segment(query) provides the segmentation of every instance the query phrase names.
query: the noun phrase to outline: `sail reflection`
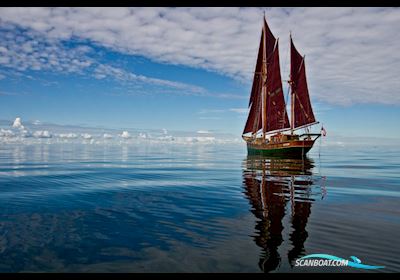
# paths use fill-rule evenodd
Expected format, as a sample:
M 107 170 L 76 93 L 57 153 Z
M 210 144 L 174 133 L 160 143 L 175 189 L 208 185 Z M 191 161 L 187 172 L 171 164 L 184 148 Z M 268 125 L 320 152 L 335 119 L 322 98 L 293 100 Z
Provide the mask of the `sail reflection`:
M 283 257 L 279 254 L 278 249 L 284 241 L 283 235 L 285 214 L 290 215 L 288 218 L 290 225 L 290 233 L 287 242 L 291 243 L 287 254 L 287 258 L 289 263 L 293 268 L 295 260 L 305 254 L 304 244 L 308 236 L 306 227 L 311 211 L 312 202 L 318 197 L 325 192 L 315 185 L 315 179 L 312 175 L 313 161 L 307 157 L 303 159 L 293 159 L 275 158 L 249 155 L 244 163 L 243 174 L 243 185 L 245 189 L 245 194 L 249 200 L 252 207 L 251 211 L 258 220 L 256 224 L 255 231 L 254 241 L 262 250 L 260 255 L 259 266 L 262 271 L 267 272 L 273 271 L 278 269 L 282 262 Z

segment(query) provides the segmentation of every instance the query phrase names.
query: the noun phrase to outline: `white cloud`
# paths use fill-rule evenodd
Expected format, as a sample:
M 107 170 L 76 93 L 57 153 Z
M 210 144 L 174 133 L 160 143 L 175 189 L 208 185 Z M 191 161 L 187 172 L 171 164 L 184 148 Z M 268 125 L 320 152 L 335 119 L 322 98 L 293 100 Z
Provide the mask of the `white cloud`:
M 241 114 L 246 114 L 248 111 L 248 109 L 246 108 L 230 108 L 229 111 Z
M 209 134 L 210 132 L 206 130 L 198 130 L 197 133 L 200 134 Z
M 77 134 L 73 133 L 60 133 L 62 134 L 58 134 L 59 139 L 60 138 L 69 139 L 75 139 L 79 136 Z
M 3 29 L 0 29 L 0 36 L 2 39 L 0 42 L 0 65 L 17 71 L 11 74 L 20 76 L 22 72 L 29 70 L 40 71 L 48 71 L 66 74 L 73 73 L 83 75 L 88 75 L 100 80 L 105 79 L 112 79 L 118 82 L 133 86 L 150 85 L 153 87 L 150 92 L 164 88 L 169 88 L 172 93 L 201 94 L 206 91 L 201 87 L 179 82 L 140 75 L 134 73 L 118 67 L 105 64 L 91 57 L 92 48 L 84 45 L 79 45 L 75 47 L 67 47 L 61 42 L 53 38 L 49 38 L 48 34 L 32 30 L 21 30 L 10 24 L 4 24 Z M 56 82 L 42 81 L 44 85 L 49 85 Z M 31 75 L 23 75 L 28 78 L 32 78 Z
M 177 90 L 187 91 L 193 94 L 197 94 L 206 93 L 204 88 L 188 84 L 177 82 L 161 79 L 153 78 L 141 75 L 137 75 L 133 73 L 120 68 L 108 65 L 103 64 L 99 64 L 94 70 L 93 77 L 100 80 L 107 78 L 111 78 L 121 82 L 132 82 L 135 84 L 141 83 L 150 84 L 154 86 L 164 87 L 168 87 Z
M 9 46 L 0 46 L 0 64 L 16 66 L 20 71 L 28 68 L 40 70 L 49 67 L 63 71 L 78 72 L 88 68 L 93 61 L 78 54 L 78 50 L 61 52 L 57 45 L 60 40 L 67 40 L 73 37 L 90 41 L 123 53 L 145 56 L 155 61 L 200 68 L 224 74 L 249 84 L 254 67 L 261 28 L 262 9 L 258 8 L 213 7 L 209 8 L 159 8 L 155 7 L 115 8 L 1 8 L 0 13 L 1 25 L 15 24 L 44 35 L 49 43 L 33 39 Z M 397 75 L 400 64 L 400 54 L 397 49 L 400 44 L 400 10 L 396 8 L 269 8 L 266 13 L 268 22 L 274 34 L 279 37 L 281 60 L 282 76 L 285 80 L 288 75 L 288 34 L 291 29 L 296 45 L 301 53 L 306 55 L 306 65 L 312 99 L 338 104 L 369 103 L 400 104 L 400 96 L 392 89 L 400 88 L 400 80 Z M 164 84 L 163 81 L 134 74 L 136 81 Z M 106 73 L 96 71 L 97 78 L 106 78 Z M 169 86 L 181 86 L 171 81 L 164 81 Z M 8 38 L 10 32 L 6 32 L 1 38 Z M 120 74 L 114 72 L 115 78 Z
M 205 114 L 220 113 L 226 112 L 226 110 L 224 109 L 203 109 L 199 111 L 198 114 Z
M 211 143 L 215 141 L 217 139 L 214 137 L 209 137 L 211 136 L 208 137 L 205 136 L 201 137 L 196 137 L 196 140 L 200 142 L 211 142 Z
M 139 135 L 139 137 L 144 139 L 149 138 L 148 134 L 146 133 L 140 132 Z
M 18 72 L 8 74 L 19 75 L 26 70 L 41 71 L 49 71 L 65 74 L 71 74 L 71 73 L 90 76 L 100 80 L 105 79 L 112 79 L 118 82 L 123 83 L 127 86 L 132 86 L 145 84 L 153 86 L 152 91 L 154 88 L 167 88 L 171 89 L 173 93 L 179 92 L 193 94 L 200 94 L 206 91 L 201 87 L 184 83 L 140 75 L 131 72 L 122 68 L 105 64 L 92 57 L 94 52 L 92 48 L 84 45 L 79 45 L 75 47 L 67 47 L 61 42 L 53 38 L 49 37 L 47 33 L 39 32 L 41 30 L 21 30 L 10 24 L 0 24 L 1 27 L 0 32 L 1 41 L 0 42 L 0 66 L 14 69 Z M 57 82 L 42 81 L 44 85 L 49 85 Z M 23 75 L 28 78 L 33 78 L 29 75 Z M 0 12 L 0 21 L 1 19 L 1 10 Z
M 6 130 L 2 128 L 0 130 L 0 137 L 14 137 L 15 135 L 15 133 L 14 132 L 10 130 Z
M 175 138 L 173 136 L 169 135 L 165 135 L 157 138 L 158 140 L 170 142 L 175 140 Z
M 230 108 L 228 109 L 203 109 L 197 112 L 199 114 L 212 114 L 219 113 L 234 112 L 240 114 L 245 114 L 248 112 L 248 108 Z
M 115 134 L 115 129 L 109 129 L 94 127 L 67 126 L 55 124 L 45 123 L 39 125 L 37 130 L 32 132 L 27 129 L 8 129 L 0 128 L 0 143 L 40 144 L 67 143 L 71 143 L 89 145 L 133 145 L 139 143 L 145 143 L 158 145 L 161 144 L 171 144 L 175 143 L 180 144 L 201 144 L 199 145 L 217 144 L 238 143 L 236 138 L 229 134 L 224 134 L 203 130 L 197 132 L 187 131 L 180 131 L 170 132 L 165 129 L 157 132 L 153 130 L 151 131 L 144 130 L 137 135 L 133 136 L 127 131 L 123 131 L 119 134 Z M 126 137 L 122 142 L 120 137 Z M 5 124 L 11 121 L 6 121 Z
M 84 133 L 80 135 L 82 136 L 81 137 L 86 140 L 88 140 L 92 139 L 92 135 L 88 134 L 89 133 Z
M 50 131 L 44 130 L 45 131 L 39 130 L 37 132 L 36 130 L 33 134 L 34 137 L 37 138 L 50 138 L 53 136 L 48 132 Z
M 22 126 L 21 118 L 19 117 L 17 117 L 14 121 L 12 127 L 15 128 L 23 130 L 24 128 L 23 124 Z
M 121 135 L 120 134 L 121 137 L 126 139 L 131 138 L 131 136 L 128 131 L 123 131 Z
M 20 135 L 23 137 L 27 138 L 28 137 L 32 137 L 32 133 L 28 130 L 24 129 L 20 131 Z
M 2 39 L 0 43 L 0 50 L 1 54 L 0 65 L 15 69 L 20 72 L 28 70 L 45 71 L 45 70 L 66 73 L 81 73 L 93 63 L 93 60 L 91 59 L 82 52 L 82 48 L 78 47 L 68 49 L 64 48 L 62 43 L 57 40 L 52 39 L 39 32 L 30 29 L 24 30 L 18 29 L 13 25 L 2 23 L 0 33 Z
M 111 134 L 105 133 L 103 135 L 104 140 L 105 139 L 112 139 L 113 137 Z

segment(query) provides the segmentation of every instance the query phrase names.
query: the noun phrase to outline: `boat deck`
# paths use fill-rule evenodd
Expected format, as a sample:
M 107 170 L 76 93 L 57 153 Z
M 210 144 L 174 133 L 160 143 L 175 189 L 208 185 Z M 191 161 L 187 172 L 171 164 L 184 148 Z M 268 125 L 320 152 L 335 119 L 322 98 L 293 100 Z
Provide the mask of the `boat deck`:
M 249 154 L 277 155 L 286 155 L 301 156 L 306 154 L 313 146 L 316 140 L 319 138 L 320 134 L 306 134 L 304 135 L 283 135 L 276 137 L 272 137 L 270 141 L 265 142 L 265 140 L 259 138 L 252 141 L 246 141 Z M 301 136 L 306 136 L 306 139 L 300 139 Z M 316 138 L 312 139 L 311 136 L 316 136 Z

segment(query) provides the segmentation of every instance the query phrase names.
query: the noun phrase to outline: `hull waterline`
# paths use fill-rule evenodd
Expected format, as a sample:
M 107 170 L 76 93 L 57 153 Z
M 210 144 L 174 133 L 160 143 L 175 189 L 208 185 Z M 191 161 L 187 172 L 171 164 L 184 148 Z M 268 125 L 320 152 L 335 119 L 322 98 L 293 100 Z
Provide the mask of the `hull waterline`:
M 307 140 L 303 141 L 296 141 L 287 143 L 271 144 L 257 144 L 247 143 L 247 149 L 249 155 L 256 155 L 277 156 L 300 157 L 302 157 L 310 151 L 313 146 L 314 142 L 313 140 Z

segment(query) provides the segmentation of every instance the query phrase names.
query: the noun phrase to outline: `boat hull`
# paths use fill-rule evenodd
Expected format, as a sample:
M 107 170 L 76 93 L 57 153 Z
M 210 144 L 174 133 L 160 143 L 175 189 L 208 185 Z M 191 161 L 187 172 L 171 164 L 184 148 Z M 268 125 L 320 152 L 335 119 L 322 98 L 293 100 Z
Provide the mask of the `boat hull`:
M 248 155 L 258 155 L 277 156 L 281 156 L 300 157 L 304 156 L 313 146 L 315 140 L 297 140 L 297 141 L 269 144 L 271 143 L 247 143 Z

